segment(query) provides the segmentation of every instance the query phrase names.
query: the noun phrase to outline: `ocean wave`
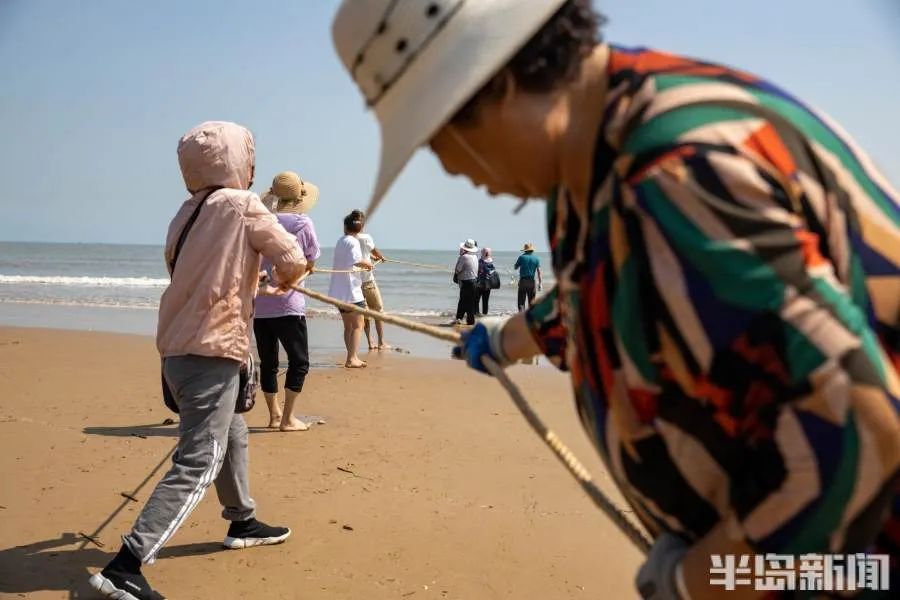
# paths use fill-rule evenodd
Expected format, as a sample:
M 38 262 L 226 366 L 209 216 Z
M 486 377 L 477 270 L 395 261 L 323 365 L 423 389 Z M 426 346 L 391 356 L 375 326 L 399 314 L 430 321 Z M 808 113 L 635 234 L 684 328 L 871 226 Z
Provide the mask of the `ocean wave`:
M 144 277 L 102 277 L 80 276 L 7 275 L 0 274 L 0 284 L 24 284 L 81 287 L 125 287 L 148 288 L 159 288 L 166 287 L 169 283 L 168 279 Z
M 130 302 L 95 300 L 44 299 L 6 298 L 0 297 L 0 304 L 48 305 L 53 306 L 98 308 L 134 309 L 145 310 L 156 310 L 159 306 L 158 302 L 150 302 L 137 300 Z
M 0 304 L 16 304 L 95 308 L 154 310 L 158 309 L 160 303 L 140 300 L 131 301 L 87 299 L 83 300 L 67 299 L 46 299 L 6 298 L 0 297 Z M 418 319 L 451 318 L 455 316 L 454 311 L 430 309 L 400 309 L 395 311 L 390 311 L 390 314 L 407 318 Z M 338 315 L 337 309 L 331 307 L 311 306 L 307 305 L 306 311 L 309 316 L 332 317 Z M 513 315 L 516 311 L 495 311 L 492 315 Z

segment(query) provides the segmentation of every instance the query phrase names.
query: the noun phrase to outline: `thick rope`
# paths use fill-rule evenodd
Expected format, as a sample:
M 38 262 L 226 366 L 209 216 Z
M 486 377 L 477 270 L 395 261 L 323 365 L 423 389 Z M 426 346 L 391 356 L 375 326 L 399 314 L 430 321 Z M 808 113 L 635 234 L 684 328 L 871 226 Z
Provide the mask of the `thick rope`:
M 82 550 L 86 547 L 88 543 L 92 542 L 99 547 L 103 545 L 98 538 L 100 534 L 111 521 L 127 506 L 129 502 L 134 502 L 136 497 L 140 491 L 169 459 L 173 455 L 177 448 L 177 441 L 163 458 L 137 486 L 130 494 L 122 494 L 125 499 L 121 503 L 107 518 L 104 522 L 97 527 L 91 535 L 81 535 L 84 539 L 78 550 Z
M 526 398 L 498 364 L 489 357 L 482 357 L 483 364 L 507 392 L 528 423 L 554 453 L 598 507 L 617 525 L 620 530 L 640 550 L 646 555 L 649 551 L 652 543 L 648 538 L 597 486 L 586 468 L 553 431 L 549 429 L 531 407 Z M 295 286 L 294 289 L 316 300 L 336 307 L 342 310 L 356 313 L 445 341 L 456 344 L 460 343 L 461 337 L 459 333 L 412 321 L 393 315 L 346 303 L 306 288 Z

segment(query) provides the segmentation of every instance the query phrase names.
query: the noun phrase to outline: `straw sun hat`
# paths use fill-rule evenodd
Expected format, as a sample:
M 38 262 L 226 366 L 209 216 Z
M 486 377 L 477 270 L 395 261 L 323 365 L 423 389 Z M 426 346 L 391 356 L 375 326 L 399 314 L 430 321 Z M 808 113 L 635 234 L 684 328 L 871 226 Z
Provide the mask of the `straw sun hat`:
M 296 173 L 289 171 L 278 173 L 274 178 L 269 193 L 278 198 L 277 207 L 277 212 L 284 212 L 305 213 L 312 209 L 318 201 L 319 193 L 317 186 L 301 179 Z
M 529 252 L 534 251 L 534 247 L 533 243 L 525 243 L 523 247 L 523 252 Z
M 337 13 L 332 29 L 335 47 L 342 61 L 378 118 L 382 141 L 380 167 L 368 210 L 370 217 L 390 186 L 417 148 L 425 143 L 496 73 L 511 59 L 560 7 L 566 0 L 403 0 L 344 0 Z

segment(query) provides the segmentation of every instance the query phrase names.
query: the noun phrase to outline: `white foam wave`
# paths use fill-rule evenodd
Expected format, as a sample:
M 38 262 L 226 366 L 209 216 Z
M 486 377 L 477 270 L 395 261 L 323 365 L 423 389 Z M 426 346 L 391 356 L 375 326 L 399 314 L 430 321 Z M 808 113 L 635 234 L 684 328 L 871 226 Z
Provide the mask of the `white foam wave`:
M 150 309 L 154 310 L 159 308 L 159 303 L 141 301 L 128 302 L 96 300 L 78 300 L 56 299 L 34 299 L 4 298 L 0 297 L 0 304 L 48 305 L 53 306 L 98 308 L 135 309 L 145 310 Z
M 168 279 L 144 277 L 101 277 L 79 276 L 4 275 L 0 273 L 0 284 L 24 284 L 81 287 L 118 287 L 147 288 L 159 288 L 166 287 L 169 283 Z
M 67 299 L 8 298 L 0 297 L 0 304 L 48 305 L 53 306 L 75 307 L 153 310 L 158 309 L 160 303 L 142 300 L 125 301 L 117 300 L 87 299 L 83 300 Z M 390 313 L 394 315 L 413 319 L 446 318 L 454 316 L 453 311 L 418 309 L 399 309 Z M 333 308 L 323 308 L 319 306 L 307 306 L 306 311 L 309 316 L 333 317 L 338 315 L 337 310 Z M 513 315 L 515 311 L 495 311 L 493 315 Z

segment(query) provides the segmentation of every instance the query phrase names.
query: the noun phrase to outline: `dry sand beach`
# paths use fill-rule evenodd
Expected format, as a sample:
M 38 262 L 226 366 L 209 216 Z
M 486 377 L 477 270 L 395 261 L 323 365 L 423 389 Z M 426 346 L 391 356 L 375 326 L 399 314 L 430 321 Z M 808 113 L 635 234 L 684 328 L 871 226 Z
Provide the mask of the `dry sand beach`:
M 631 598 L 640 555 L 594 506 L 526 425 L 497 383 L 452 362 L 390 354 L 373 357 L 367 370 L 313 369 L 298 412 L 322 416 L 327 422 L 303 433 L 279 434 L 261 428 L 267 419 L 264 405 L 250 413 L 252 489 L 263 519 L 292 526 L 294 534 L 285 545 L 240 551 L 221 550 L 225 526 L 212 490 L 148 572 L 156 587 L 172 598 L 343 598 L 482 599 Z M 151 338 L 130 335 L 0 327 L 0 567 L 0 598 L 92 598 L 85 579 L 109 560 L 161 473 L 157 473 L 98 536 L 102 549 L 91 543 L 82 551 L 80 533 L 93 533 L 163 458 L 175 442 L 175 426 L 160 425 L 170 415 L 160 400 L 158 358 Z M 587 464 L 605 490 L 613 490 L 577 422 L 566 377 L 546 367 L 516 367 L 510 372 L 548 422 Z

